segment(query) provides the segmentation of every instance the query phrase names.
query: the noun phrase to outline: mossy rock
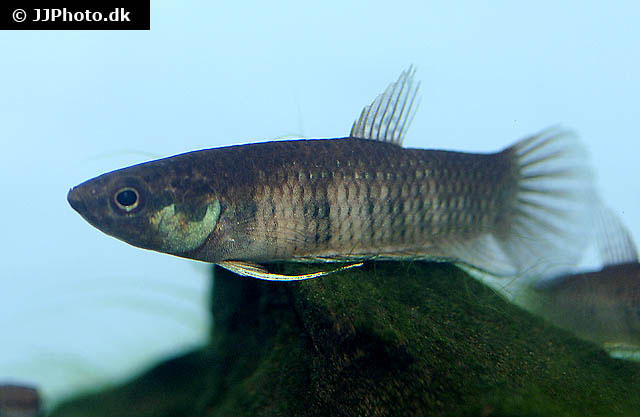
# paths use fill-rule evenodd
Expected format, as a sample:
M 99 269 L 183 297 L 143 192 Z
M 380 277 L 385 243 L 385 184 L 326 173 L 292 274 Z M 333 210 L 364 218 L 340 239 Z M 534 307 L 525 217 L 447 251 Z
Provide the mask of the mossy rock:
M 640 365 L 611 358 L 596 346 L 583 342 L 510 304 L 454 266 L 443 264 L 378 262 L 318 279 L 295 283 L 273 283 L 239 277 L 216 267 L 212 301 L 214 324 L 208 347 L 162 364 L 126 385 L 69 401 L 53 411 L 52 416 L 154 416 L 504 416 L 637 416 L 640 409 Z M 317 270 L 311 265 L 284 264 L 275 266 L 281 272 L 292 274 Z

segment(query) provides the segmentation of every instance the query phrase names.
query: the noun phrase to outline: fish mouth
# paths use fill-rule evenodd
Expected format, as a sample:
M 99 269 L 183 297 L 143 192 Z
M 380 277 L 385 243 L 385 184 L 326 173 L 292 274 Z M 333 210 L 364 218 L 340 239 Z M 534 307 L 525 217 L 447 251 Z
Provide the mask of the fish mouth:
M 67 199 L 72 208 L 80 214 L 84 216 L 86 212 L 86 206 L 83 200 L 77 187 L 74 187 L 68 192 Z
M 92 225 L 102 230 L 104 225 L 101 226 L 97 216 L 93 213 L 86 201 L 84 197 L 86 196 L 86 192 L 81 186 L 77 186 L 70 189 L 67 196 L 67 200 L 73 209 Z

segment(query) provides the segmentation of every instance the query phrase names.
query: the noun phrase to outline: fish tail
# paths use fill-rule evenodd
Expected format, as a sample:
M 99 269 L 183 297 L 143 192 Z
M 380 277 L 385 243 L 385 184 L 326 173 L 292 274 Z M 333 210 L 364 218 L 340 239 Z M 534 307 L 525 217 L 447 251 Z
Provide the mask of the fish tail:
M 497 277 L 529 276 L 558 274 L 568 270 L 580 260 L 587 244 L 592 216 L 592 208 L 595 197 L 592 176 L 586 152 L 572 132 L 556 128 L 550 128 L 516 143 L 500 153 L 509 160 L 511 173 L 504 185 L 502 207 L 491 230 L 459 248 L 457 254 L 464 268 L 490 274 Z
M 517 170 L 517 188 L 509 206 L 509 212 L 502 227 L 497 233 L 501 248 L 519 273 L 552 275 L 566 272 L 580 260 L 589 240 L 595 197 L 592 172 L 589 166 L 586 151 L 572 132 L 556 128 L 551 128 L 518 142 L 504 151 L 513 155 L 513 163 Z

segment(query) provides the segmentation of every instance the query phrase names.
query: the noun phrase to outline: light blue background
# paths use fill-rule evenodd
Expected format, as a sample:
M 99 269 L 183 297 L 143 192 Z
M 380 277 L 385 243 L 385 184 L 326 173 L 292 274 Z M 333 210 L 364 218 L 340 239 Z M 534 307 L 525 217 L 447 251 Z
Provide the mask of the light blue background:
M 619 214 L 637 238 L 640 231 L 638 174 L 638 132 L 640 85 L 639 8 L 636 2 L 395 2 L 173 2 L 153 0 L 151 31 L 109 32 L 0 32 L 0 186 L 0 254 L 0 381 L 25 381 L 39 384 L 49 400 L 130 375 L 161 358 L 204 342 L 208 324 L 206 309 L 209 269 L 196 263 L 131 247 L 93 229 L 66 204 L 68 188 L 96 175 L 142 161 L 201 148 L 265 140 L 292 135 L 311 137 L 346 136 L 358 112 L 413 62 L 422 81 L 422 103 L 407 138 L 406 146 L 492 152 L 543 128 L 560 123 L 577 131 L 590 151 L 604 200 Z

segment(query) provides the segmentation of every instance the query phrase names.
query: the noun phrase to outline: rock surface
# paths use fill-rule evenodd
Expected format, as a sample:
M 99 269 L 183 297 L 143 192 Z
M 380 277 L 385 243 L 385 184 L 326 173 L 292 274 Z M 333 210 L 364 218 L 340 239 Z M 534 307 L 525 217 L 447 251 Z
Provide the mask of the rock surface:
M 216 267 L 212 301 L 214 323 L 209 346 L 163 363 L 124 386 L 72 400 L 55 409 L 51 416 L 140 416 L 401 416 L 635 416 L 640 408 L 640 364 L 613 359 L 594 345 L 583 342 L 508 303 L 452 265 L 441 264 L 380 262 L 318 279 L 296 283 L 274 283 L 242 278 Z M 276 265 L 283 273 L 297 273 L 315 270 L 311 265 Z

